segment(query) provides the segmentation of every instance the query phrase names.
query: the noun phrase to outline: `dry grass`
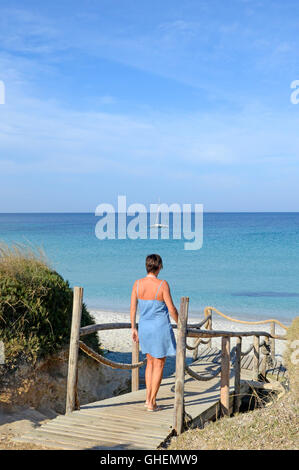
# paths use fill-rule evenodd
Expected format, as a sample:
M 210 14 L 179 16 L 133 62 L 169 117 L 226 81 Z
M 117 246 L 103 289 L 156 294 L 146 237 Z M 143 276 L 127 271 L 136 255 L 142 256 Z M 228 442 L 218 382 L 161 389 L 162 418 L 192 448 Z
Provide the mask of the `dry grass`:
M 273 398 L 273 402 L 269 406 L 246 413 L 238 414 L 231 418 L 224 418 L 212 423 L 207 424 L 204 429 L 196 429 L 187 431 L 178 437 L 173 438 L 168 449 L 173 450 L 179 449 L 186 450 L 205 450 L 209 449 L 222 450 L 254 450 L 277 449 L 286 450 L 299 448 L 299 411 L 298 398 L 299 366 L 296 362 L 299 358 L 299 354 L 295 354 L 295 348 L 291 348 L 292 342 L 299 339 L 299 316 L 293 322 L 288 331 L 288 346 L 284 357 L 288 370 L 290 385 L 290 391 L 284 395 L 281 399 Z M 298 342 L 297 351 L 299 347 Z
M 29 245 L 15 244 L 10 246 L 1 241 L 0 246 L 0 276 L 6 276 L 17 277 L 20 275 L 24 276 L 24 270 L 31 269 L 31 275 L 34 271 L 38 272 L 39 268 L 43 267 L 48 266 L 48 261 L 45 254 L 42 249 L 33 247 Z
M 294 449 L 298 448 L 298 433 L 299 429 L 298 410 L 298 404 L 292 395 L 289 393 L 280 400 L 273 403 L 271 407 L 267 408 L 257 409 L 247 413 L 239 414 L 232 418 L 224 418 L 209 424 L 203 429 L 196 429 L 187 431 L 177 438 L 173 438 L 168 450 L 182 449 L 199 450 L 242 450 L 287 449 Z

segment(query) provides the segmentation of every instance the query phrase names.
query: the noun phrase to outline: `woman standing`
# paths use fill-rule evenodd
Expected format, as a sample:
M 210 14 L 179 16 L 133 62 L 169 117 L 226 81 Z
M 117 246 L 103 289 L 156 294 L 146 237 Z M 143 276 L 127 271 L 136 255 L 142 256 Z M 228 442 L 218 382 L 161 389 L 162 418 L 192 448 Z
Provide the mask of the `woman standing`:
M 132 337 L 134 342 L 140 342 L 140 346 L 143 353 L 146 354 L 147 362 L 145 374 L 146 388 L 146 400 L 145 405 L 149 411 L 157 411 L 161 408 L 156 405 L 156 397 L 161 383 L 166 356 L 176 356 L 176 345 L 174 335 L 170 321 L 169 313 L 176 323 L 178 322 L 178 313 L 176 308 L 173 303 L 168 283 L 164 280 L 159 280 L 158 275 L 163 266 L 162 260 L 160 256 L 156 254 L 146 256 L 146 265 L 147 277 L 135 281 L 132 291 L 131 300 L 131 317 Z M 136 328 L 136 314 L 138 304 L 140 314 L 138 332 Z

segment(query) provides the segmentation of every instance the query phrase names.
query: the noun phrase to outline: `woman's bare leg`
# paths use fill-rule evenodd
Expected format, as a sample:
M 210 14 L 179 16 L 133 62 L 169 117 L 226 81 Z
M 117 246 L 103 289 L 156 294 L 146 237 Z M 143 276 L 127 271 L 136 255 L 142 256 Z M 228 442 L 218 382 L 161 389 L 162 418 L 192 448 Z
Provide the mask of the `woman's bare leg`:
M 151 387 L 151 393 L 150 398 L 148 403 L 148 407 L 152 409 L 156 407 L 156 398 L 161 382 L 163 374 L 164 365 L 165 363 L 166 357 L 162 358 L 152 358 L 153 360 L 152 376 Z
M 146 354 L 147 359 L 147 363 L 145 372 L 146 392 L 146 402 L 147 404 L 151 401 L 150 400 L 152 389 L 152 379 L 153 363 L 153 359 L 154 359 L 150 354 Z

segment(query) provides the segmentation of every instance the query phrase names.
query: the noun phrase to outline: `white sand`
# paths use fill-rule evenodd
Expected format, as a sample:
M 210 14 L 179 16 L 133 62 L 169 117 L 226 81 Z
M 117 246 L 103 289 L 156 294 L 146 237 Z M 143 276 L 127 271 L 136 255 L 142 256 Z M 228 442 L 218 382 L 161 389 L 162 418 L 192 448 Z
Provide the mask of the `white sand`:
M 132 342 L 130 329 L 123 329 L 121 330 L 109 330 L 99 332 L 99 337 L 102 347 L 110 352 L 106 356 L 115 361 L 131 363 Z M 270 332 L 270 324 L 260 325 L 250 325 L 235 323 L 224 319 L 215 314 L 213 316 L 213 329 L 235 331 L 263 331 Z M 112 312 L 97 310 L 92 310 L 91 313 L 95 319 L 96 323 L 130 323 L 130 317 L 129 313 Z M 175 370 L 175 357 L 168 357 L 166 361 L 164 375 L 171 375 Z M 283 353 L 286 341 L 280 340 L 276 340 L 276 356 L 281 357 Z M 243 337 L 242 344 L 242 350 L 245 351 L 252 343 L 252 336 L 247 337 Z M 281 335 L 285 335 L 285 330 L 276 324 L 276 334 Z M 213 338 L 213 346 L 220 347 L 221 342 L 221 338 Z M 187 363 L 192 362 L 192 351 L 187 351 Z M 189 324 L 201 322 L 201 319 L 190 318 L 188 322 Z M 188 344 L 192 345 L 194 340 L 193 338 L 188 338 Z M 232 337 L 231 346 L 235 346 L 235 339 Z M 141 370 L 141 377 L 144 377 L 144 366 Z M 174 329 L 175 337 L 178 331 Z M 137 320 L 138 323 L 138 315 Z

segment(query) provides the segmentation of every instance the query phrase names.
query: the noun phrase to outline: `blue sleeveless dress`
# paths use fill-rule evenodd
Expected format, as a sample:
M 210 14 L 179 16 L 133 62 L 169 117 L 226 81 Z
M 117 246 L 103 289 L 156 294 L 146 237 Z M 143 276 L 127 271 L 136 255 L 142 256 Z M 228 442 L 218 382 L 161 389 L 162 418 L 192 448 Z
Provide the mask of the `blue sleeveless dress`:
M 153 357 L 158 358 L 162 358 L 166 356 L 176 356 L 176 345 L 175 338 L 171 324 L 167 307 L 164 301 L 157 300 L 157 295 L 161 286 L 164 281 L 161 282 L 153 300 L 138 299 L 138 285 L 139 281 L 137 281 L 137 295 L 139 311 L 138 333 L 140 346 L 143 354 L 149 354 Z

